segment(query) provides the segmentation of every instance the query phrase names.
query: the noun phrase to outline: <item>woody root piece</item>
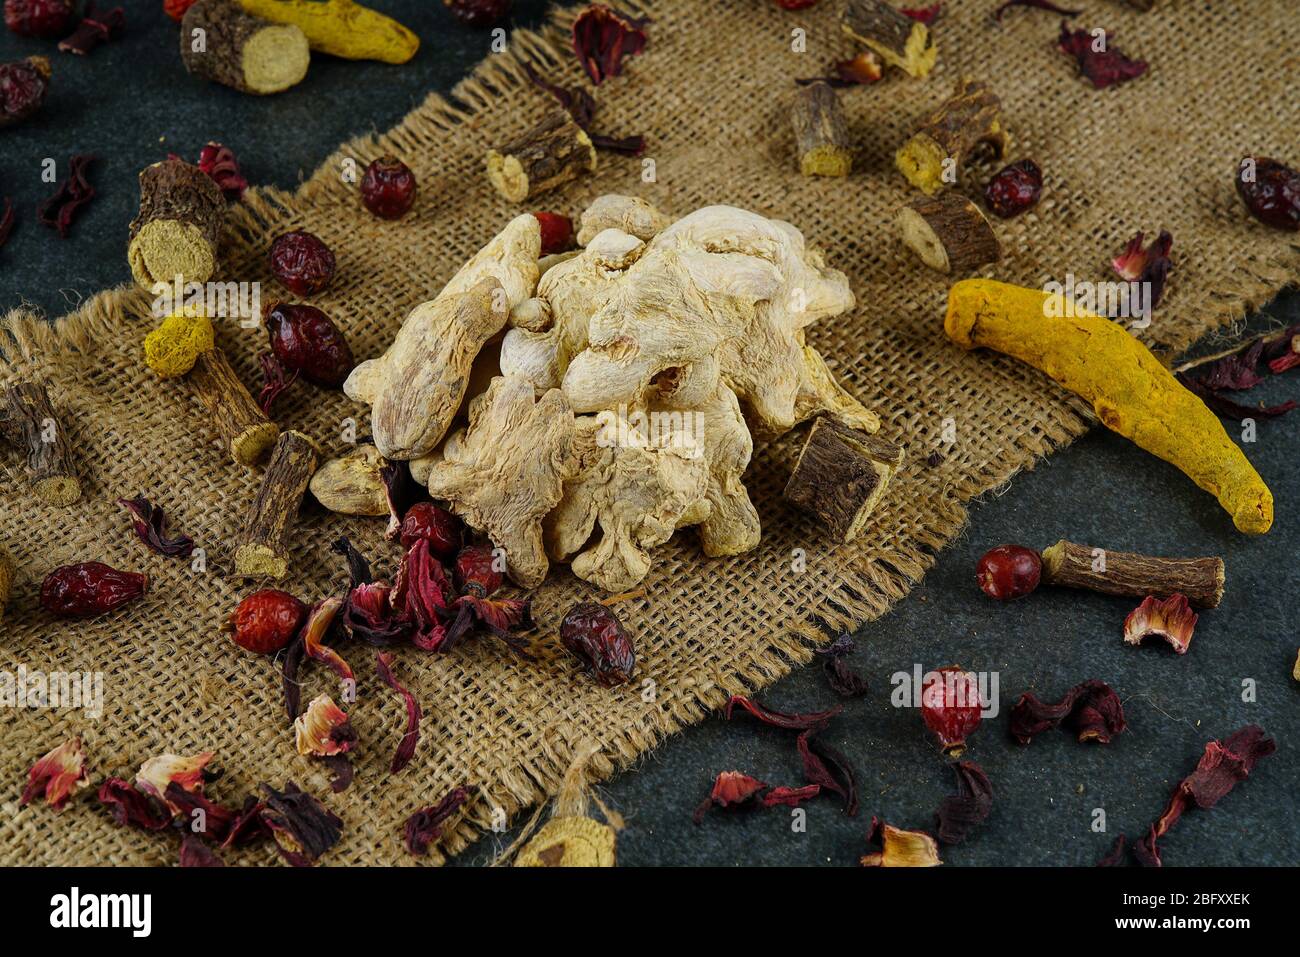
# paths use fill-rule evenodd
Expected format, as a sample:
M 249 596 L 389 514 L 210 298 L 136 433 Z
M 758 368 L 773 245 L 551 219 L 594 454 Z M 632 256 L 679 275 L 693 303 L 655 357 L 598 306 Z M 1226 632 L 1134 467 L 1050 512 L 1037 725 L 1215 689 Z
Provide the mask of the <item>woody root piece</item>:
M 999 242 L 986 218 L 969 199 L 953 191 L 946 191 L 933 198 L 918 198 L 899 210 L 896 217 L 901 239 L 929 267 L 943 273 L 961 273 L 998 260 L 1001 254 Z
M 816 82 L 800 88 L 795 94 L 792 106 L 792 117 L 800 172 L 805 176 L 846 176 L 850 172 L 853 158 L 845 122 L 839 101 L 833 89 L 825 82 Z
M 857 536 L 884 495 L 890 481 L 902 465 L 903 449 L 875 436 L 855 429 L 829 414 L 815 420 L 784 493 L 787 500 L 819 521 L 836 541 L 849 542 Z
M 898 67 L 913 77 L 924 78 L 929 74 L 937 59 L 937 49 L 933 44 L 926 25 L 906 16 L 882 0 L 848 0 L 841 23 L 844 32 L 879 55 L 885 63 Z
M 1042 582 L 1046 584 L 1085 589 L 1106 594 L 1146 598 L 1152 596 L 1165 598 L 1181 593 L 1196 608 L 1216 608 L 1221 601 L 1225 582 L 1224 560 L 1217 557 L 1182 558 L 1158 557 L 1096 548 L 1062 540 L 1042 551 Z
M 143 287 L 151 290 L 156 283 L 192 282 L 204 283 L 215 273 L 218 261 L 218 245 L 227 205 L 220 189 L 210 177 L 197 167 L 177 159 L 170 159 L 148 166 L 138 174 L 141 195 L 139 211 L 129 230 L 128 259 L 133 278 Z
M 597 165 L 596 151 L 590 139 L 567 111 L 557 107 L 549 112 L 540 123 L 517 139 L 487 152 L 486 165 L 489 181 L 509 201 L 520 202 L 559 186 L 585 173 L 595 172 Z
M 197 315 L 174 314 L 168 317 L 144 338 L 145 363 L 162 378 L 186 377 L 209 413 L 211 422 L 238 465 L 253 466 L 261 460 L 279 434 L 279 428 L 266 415 L 239 379 L 222 350 L 215 345 L 214 331 L 210 319 Z
M 66 506 L 80 500 L 82 489 L 75 470 L 72 447 L 64 428 L 55 414 L 46 386 L 39 382 L 19 382 L 6 387 L 0 397 L 0 432 L 11 447 L 25 455 L 25 464 L 32 490 L 40 500 L 53 505 Z
M 4 550 L 0 548 L 0 621 L 3 621 L 6 606 L 11 595 L 16 572 L 15 565 L 12 559 Z
M 235 0 L 198 0 L 184 13 L 180 38 L 181 58 L 189 73 L 246 93 L 269 94 L 283 91 L 297 84 L 305 77 L 310 59 L 309 39 L 297 25 L 272 23 L 245 12 Z
M 895 154 L 896 166 L 912 184 L 930 196 L 946 185 L 952 185 L 967 156 L 979 144 L 990 143 L 999 159 L 1004 157 L 1011 142 L 1002 125 L 1000 100 L 984 82 L 963 78 L 956 85 L 953 95 L 935 112 L 924 119 L 910 138 Z
M 288 539 L 318 460 L 318 451 L 314 443 L 305 435 L 294 430 L 287 430 L 277 440 L 257 495 L 248 514 L 235 555 L 235 571 L 238 576 L 283 578 L 287 571 L 289 551 Z

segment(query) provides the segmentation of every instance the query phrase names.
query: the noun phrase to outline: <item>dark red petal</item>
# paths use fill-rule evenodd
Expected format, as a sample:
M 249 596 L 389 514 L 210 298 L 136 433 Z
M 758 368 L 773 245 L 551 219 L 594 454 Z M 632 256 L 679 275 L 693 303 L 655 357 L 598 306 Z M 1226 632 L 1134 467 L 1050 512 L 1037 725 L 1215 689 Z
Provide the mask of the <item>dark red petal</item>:
M 376 655 L 376 665 L 378 676 L 404 699 L 407 715 L 406 729 L 390 765 L 390 773 L 397 773 L 407 765 L 412 758 L 419 739 L 419 725 L 422 715 L 420 705 L 412 692 L 397 681 L 391 670 L 393 656 L 389 653 L 381 652 Z

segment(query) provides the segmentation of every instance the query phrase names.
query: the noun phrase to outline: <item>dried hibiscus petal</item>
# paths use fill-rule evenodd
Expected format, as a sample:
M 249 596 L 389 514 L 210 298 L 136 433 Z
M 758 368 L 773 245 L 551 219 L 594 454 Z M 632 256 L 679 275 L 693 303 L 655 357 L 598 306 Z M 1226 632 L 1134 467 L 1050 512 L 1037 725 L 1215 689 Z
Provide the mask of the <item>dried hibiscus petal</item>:
M 458 597 L 452 604 L 453 619 L 446 633 L 446 638 L 442 650 L 449 650 L 474 631 L 476 625 L 482 625 L 492 634 L 505 643 L 512 652 L 527 660 L 533 660 L 529 653 L 527 640 L 512 632 L 515 628 L 531 626 L 531 601 L 526 599 L 504 599 L 484 598 L 471 593 Z
M 129 782 L 120 778 L 107 778 L 97 791 L 98 800 L 106 807 L 119 826 L 133 826 L 146 830 L 159 830 L 168 826 L 172 819 L 172 813 L 161 801 L 141 791 Z
M 768 788 L 767 784 L 741 772 L 732 770 L 720 772 L 715 781 L 710 794 L 697 808 L 693 815 L 693 822 L 699 825 L 711 807 L 728 808 L 755 803 L 757 795 Z
M 1126 728 L 1122 704 L 1118 695 L 1104 682 L 1093 679 L 1081 683 L 1070 690 L 1061 701 L 1055 704 L 1046 704 L 1029 692 L 1023 693 L 1012 709 L 1010 717 L 1011 734 L 1020 744 L 1028 744 L 1039 733 L 1064 724 L 1076 733 L 1080 742 L 1095 741 L 1105 744 Z
M 214 752 L 202 752 L 192 756 L 188 756 L 166 753 L 150 758 L 143 762 L 136 775 L 135 784 L 143 792 L 164 801 L 174 811 L 175 807 L 166 801 L 166 793 L 173 782 L 187 792 L 201 793 L 205 780 L 205 769 L 214 756 Z
M 218 854 L 196 834 L 187 832 L 182 835 L 179 856 L 179 863 L 181 867 L 224 867 L 224 862 Z
M 29 770 L 28 781 L 19 800 L 19 805 L 26 805 L 42 793 L 47 804 L 56 811 L 62 810 L 73 795 L 78 791 L 89 785 L 85 764 L 85 754 L 80 738 L 72 738 L 57 746 L 35 762 Z
M 1122 253 L 1112 259 L 1111 266 L 1117 274 L 1128 281 L 1141 283 L 1149 292 L 1148 308 L 1152 310 L 1159 304 L 1171 265 L 1169 257 L 1172 244 L 1171 234 L 1167 231 L 1161 231 L 1157 238 L 1147 247 L 1143 248 L 1144 235 L 1140 230 L 1131 239 Z
M 252 795 L 248 795 L 240 811 L 231 822 L 221 846 L 223 848 L 248 845 L 270 836 L 270 830 L 262 819 L 262 814 L 265 804 Z
M 301 632 L 303 649 L 308 657 L 326 664 L 344 681 L 354 681 L 354 674 L 349 664 L 332 648 L 322 643 L 335 625 L 344 600 L 334 595 L 317 603 L 309 612 Z
M 119 38 L 125 30 L 125 14 L 122 7 L 116 7 L 102 14 L 96 14 L 95 5 L 91 2 L 73 32 L 58 44 L 58 50 L 84 56 L 90 53 L 101 45 Z
M 781 786 L 773 788 L 761 797 L 761 802 L 764 807 L 786 806 L 796 807 L 820 794 L 821 786 L 817 784 L 810 784 L 801 787 Z
M 397 773 L 407 765 L 412 758 L 419 739 L 419 723 L 423 713 L 414 694 L 396 679 L 391 670 L 393 655 L 381 652 L 376 654 L 376 668 L 380 679 L 403 698 L 407 716 L 406 730 L 390 764 L 390 773 Z
M 299 678 L 299 673 L 306 654 L 304 638 L 301 631 L 287 647 L 282 665 L 282 689 L 288 721 L 291 725 L 296 719 L 300 711 L 301 685 Z
M 1157 636 L 1165 638 L 1179 656 L 1187 652 L 1198 617 L 1191 609 L 1185 596 L 1175 593 L 1164 601 L 1148 595 L 1127 617 L 1124 624 L 1124 641 L 1131 645 L 1139 645 L 1146 637 Z
M 928 25 L 934 22 L 938 17 L 942 8 L 942 2 L 937 2 L 929 6 L 922 8 L 904 8 L 899 10 L 900 13 L 913 20 Z
M 339 841 L 342 831 L 342 820 L 327 809 L 314 796 L 302 791 L 293 781 L 287 781 L 283 792 L 263 783 L 264 805 L 260 817 L 270 830 L 282 857 L 294 867 L 310 866 Z
M 37 218 L 43 224 L 57 230 L 61 238 L 67 238 L 70 227 L 80 209 L 95 197 L 96 191 L 87 178 L 87 171 L 96 158 L 90 155 L 74 155 L 69 162 L 69 172 L 57 185 L 54 194 L 42 202 L 37 209 Z
M 1111 848 L 1105 856 L 1097 862 L 1096 867 L 1109 867 L 1120 866 L 1125 859 L 1127 850 L 1127 839 L 1125 835 L 1120 834 L 1113 843 Z
M 1224 741 L 1209 741 L 1195 770 L 1179 784 L 1162 815 L 1150 828 L 1146 836 L 1133 847 L 1134 855 L 1143 866 L 1163 866 L 1157 843 L 1179 819 L 1184 811 L 1193 807 L 1211 809 L 1252 771 L 1259 760 L 1274 753 L 1276 745 L 1258 725 L 1251 724 L 1240 729 Z
M 992 808 L 992 790 L 990 781 L 981 767 L 973 762 L 963 761 L 952 765 L 957 778 L 958 793 L 944 798 L 936 814 L 936 831 L 939 841 L 945 844 L 957 844 L 963 842 L 973 829 L 987 818 Z
M 15 215 L 13 210 L 12 201 L 8 196 L 3 199 L 3 206 L 0 210 L 0 247 L 3 247 L 8 240 L 12 232 L 15 221 Z
M 1083 11 L 1065 9 L 1047 0 L 1007 0 L 994 11 L 994 19 L 1001 22 L 1006 11 L 1014 7 L 1025 7 L 1043 10 L 1067 17 L 1077 16 Z
M 1279 417 L 1297 407 L 1296 400 L 1288 400 L 1275 406 L 1252 406 L 1237 402 L 1208 387 L 1203 381 L 1180 373 L 1177 377 L 1181 384 L 1201 399 L 1210 410 L 1221 417 L 1237 420 Z
M 1091 81 L 1095 88 L 1100 89 L 1137 78 L 1147 72 L 1148 64 L 1144 61 L 1131 59 L 1112 46 L 1113 35 L 1102 30 L 1102 37 L 1094 36 L 1092 32 L 1083 29 L 1072 31 L 1063 20 L 1057 46 L 1062 52 L 1075 58 L 1081 74 Z
M 239 816 L 238 812 L 209 800 L 205 795 L 188 790 L 179 783 L 174 781 L 168 785 L 164 794 L 164 800 L 172 810 L 179 825 L 187 832 L 203 836 L 218 843 L 223 842 L 231 826 Z
M 423 650 L 436 652 L 442 650 L 448 636 L 444 618 L 449 612 L 449 596 L 452 590 L 444 568 L 431 553 L 427 539 L 419 539 L 412 544 L 404 557 L 397 576 L 392 601 L 412 623 L 412 642 Z
M 179 535 L 168 538 L 165 532 L 165 515 L 162 507 L 154 505 L 141 494 L 131 499 L 121 498 L 116 501 L 131 514 L 133 527 L 138 537 L 153 550 L 164 555 L 186 558 L 192 553 L 194 546 L 193 539 L 187 536 Z
M 339 707 L 328 694 L 321 694 L 311 701 L 306 710 L 294 721 L 295 745 L 299 754 L 321 757 L 343 754 L 351 750 L 357 742 L 357 735 L 346 712 Z
M 568 112 L 578 126 L 585 130 L 591 125 L 596 109 L 596 103 L 591 94 L 579 87 L 569 87 L 555 84 L 540 76 L 530 64 L 524 63 L 523 68 L 530 81 L 537 87 L 553 96 L 562 108 Z
M 1268 361 L 1268 367 L 1273 374 L 1278 374 L 1300 365 L 1300 334 L 1286 338 L 1287 347 L 1285 351 Z
M 428 846 L 442 836 L 443 825 L 452 815 L 469 801 L 471 795 L 467 787 L 456 787 L 435 805 L 419 809 L 408 818 L 404 827 L 404 837 L 407 850 L 414 856 L 424 856 L 427 852 Z
M 849 666 L 845 658 L 855 650 L 855 642 L 847 632 L 838 636 L 830 645 L 823 649 L 819 649 L 815 652 L 824 658 L 823 666 L 829 685 L 835 693 L 843 697 L 859 697 L 867 693 L 868 688 L 866 680 Z
M 724 713 L 727 720 L 731 719 L 734 707 L 739 706 L 765 724 L 790 730 L 820 730 L 842 711 L 842 706 L 836 706 L 826 711 L 802 714 L 798 713 L 784 713 L 765 708 L 743 695 L 733 695 L 728 700 Z
M 868 842 L 881 845 L 881 850 L 864 856 L 859 860 L 863 867 L 930 867 L 941 865 L 936 842 L 933 837 L 922 831 L 901 829 L 882 822 L 873 816 L 871 827 L 868 833 Z
M 846 756 L 817 737 L 814 731 L 805 731 L 797 738 L 797 746 L 803 765 L 804 775 L 810 782 L 839 795 L 844 800 L 844 813 L 851 817 L 856 816 L 859 808 L 855 776 Z
M 272 351 L 267 351 L 260 356 L 259 361 L 263 376 L 263 384 L 258 396 L 258 403 L 264 413 L 270 418 L 273 406 L 280 395 L 293 385 L 299 377 L 299 369 L 294 369 L 286 379 L 284 366 Z
M 597 3 L 588 7 L 575 20 L 572 27 L 572 47 L 580 63 L 596 86 L 606 78 L 621 74 L 623 57 L 638 55 L 644 50 L 647 40 L 644 28 L 649 20 L 633 18 L 614 11 L 606 5 Z

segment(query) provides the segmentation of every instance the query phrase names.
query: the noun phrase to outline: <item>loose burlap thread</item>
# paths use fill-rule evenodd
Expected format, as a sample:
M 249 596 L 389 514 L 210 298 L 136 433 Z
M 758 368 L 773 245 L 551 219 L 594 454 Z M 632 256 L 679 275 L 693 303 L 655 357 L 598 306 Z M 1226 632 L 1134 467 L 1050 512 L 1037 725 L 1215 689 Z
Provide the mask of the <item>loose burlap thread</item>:
M 1012 10 L 998 28 L 985 2 L 949 0 L 936 27 L 939 65 L 926 81 L 891 72 L 877 85 L 841 92 L 858 155 L 848 180 L 799 177 L 787 111 L 794 78 L 821 75 L 855 50 L 838 28 L 836 0 L 794 15 L 765 0 L 662 0 L 633 6 L 651 17 L 649 50 L 595 91 L 601 133 L 647 134 L 655 181 L 645 181 L 643 161 L 603 154 L 598 174 L 527 205 L 574 215 L 601 192 L 634 192 L 675 215 L 712 203 L 730 203 L 791 221 L 851 278 L 860 303 L 850 314 L 812 327 L 809 337 L 844 383 L 883 418 L 883 434 L 905 445 L 908 462 L 868 529 L 854 544 L 834 546 L 780 497 L 802 434 L 758 444 L 745 480 L 763 521 L 763 543 L 748 555 L 708 561 L 689 532 L 657 552 L 644 596 L 618 606 L 638 642 L 640 682 L 609 692 L 584 677 L 553 636 L 564 610 L 595 592 L 559 567 L 535 594 L 537 664 L 514 661 L 485 639 L 439 657 L 401 650 L 394 669 L 425 706 L 415 761 L 397 776 L 386 769 L 404 728 L 403 702 L 374 677 L 373 649 L 353 644 L 340 649 L 358 673 L 356 783 L 336 796 L 322 767 L 295 753 L 274 663 L 239 651 L 217 628 L 250 586 L 227 577 L 234 539 L 261 476 L 233 466 L 185 384 L 158 381 L 140 361 L 152 298 L 137 288 L 106 291 L 52 326 L 26 313 L 8 315 L 5 378 L 44 377 L 77 448 L 86 496 L 70 509 L 35 502 L 16 459 L 7 461 L 0 538 L 21 571 L 0 635 L 0 669 L 104 673 L 104 711 L 98 718 L 76 710 L 4 709 L 0 714 L 0 863 L 164 864 L 178 859 L 175 837 L 118 828 L 86 792 L 61 813 L 16 803 L 30 762 L 71 734 L 84 738 L 93 783 L 160 752 L 215 751 L 222 774 L 208 792 L 235 805 L 260 782 L 298 781 L 344 818 L 345 834 L 327 864 L 403 863 L 402 821 L 458 784 L 473 784 L 479 796 L 440 848 L 454 854 L 498 820 L 555 794 L 580 742 L 596 745 L 588 776 L 604 777 L 739 692 L 760 689 L 807 660 L 826 634 L 874 619 L 908 591 L 966 519 L 965 504 L 1086 430 L 1086 409 L 1043 376 L 1000 356 L 962 353 L 941 334 L 947 279 L 927 270 L 895 239 L 891 212 L 911 195 L 892 163 L 894 150 L 964 74 L 989 80 L 1002 99 L 1014 158 L 1033 157 L 1047 173 L 1043 202 L 1017 219 L 995 222 L 1005 259 L 982 274 L 1023 284 L 1108 278 L 1106 264 L 1136 230 L 1173 232 L 1175 269 L 1147 340 L 1171 351 L 1260 304 L 1298 273 L 1296 238 L 1250 221 L 1233 192 L 1235 163 L 1248 152 L 1295 161 L 1300 102 L 1291 93 L 1300 28 L 1289 0 L 1175 3 L 1151 15 L 1100 2 L 1076 25 L 1110 27 L 1124 51 L 1152 62 L 1149 75 L 1113 90 L 1095 91 L 1054 46 L 1059 21 L 1036 10 Z M 270 237 L 301 226 L 335 249 L 340 271 L 330 291 L 314 299 L 345 331 L 359 359 L 380 353 L 410 308 L 433 295 L 466 258 L 518 212 L 488 187 L 482 154 L 530 125 L 548 101 L 525 81 L 521 61 L 560 83 L 586 83 L 567 47 L 568 10 L 539 32 L 514 31 L 508 52 L 490 57 L 446 100 L 434 95 L 389 133 L 347 143 L 294 193 L 256 188 L 233 210 L 224 243 L 223 280 L 264 282 L 264 296 L 278 294 L 264 264 Z M 382 521 L 339 518 L 308 502 L 296 530 L 288 588 L 309 600 L 340 592 L 347 575 L 328 543 L 346 533 L 391 577 L 398 550 L 382 541 Z M 38 609 L 39 582 L 57 564 L 93 559 L 150 574 L 148 597 L 102 620 L 55 621 Z M 342 173 L 387 151 L 405 158 L 419 177 L 421 196 L 410 216 L 393 224 L 370 217 Z M 207 572 L 145 550 L 113 499 L 140 492 L 166 508 L 173 528 L 192 534 L 208 554 Z M 303 429 L 337 455 L 344 421 L 363 412 L 341 396 L 298 384 L 277 407 L 280 426 Z M 246 383 L 256 387 L 264 336 L 226 321 L 218 339 Z M 324 667 L 308 665 L 303 700 L 338 687 Z M 960 188 L 974 196 L 993 166 L 981 159 L 964 169 Z M 274 852 L 267 847 L 230 854 L 232 863 L 271 862 Z M 806 30 L 806 52 L 795 52 L 794 28 Z

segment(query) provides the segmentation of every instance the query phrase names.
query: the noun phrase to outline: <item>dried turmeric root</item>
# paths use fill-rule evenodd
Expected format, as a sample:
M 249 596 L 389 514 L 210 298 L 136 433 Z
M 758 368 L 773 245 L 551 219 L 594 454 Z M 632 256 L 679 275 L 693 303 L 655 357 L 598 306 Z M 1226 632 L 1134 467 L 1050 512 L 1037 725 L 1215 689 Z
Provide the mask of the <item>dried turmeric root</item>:
M 1143 344 L 1113 321 L 1069 308 L 1063 296 L 984 279 L 958 281 L 950 290 L 944 329 L 951 340 L 967 349 L 986 347 L 1008 354 L 1048 374 L 1063 386 L 1091 402 L 1102 424 L 1182 470 L 1203 489 L 1215 495 L 1241 532 L 1256 534 L 1268 532 L 1273 520 L 1273 494 L 1214 415 L 1199 398 L 1183 387 Z
M 410 60 L 419 49 L 419 38 L 410 30 L 394 19 L 350 0 L 238 0 L 245 12 L 275 23 L 295 26 L 303 31 L 312 50 L 346 59 L 359 60 L 373 60 L 393 64 L 401 64 Z

